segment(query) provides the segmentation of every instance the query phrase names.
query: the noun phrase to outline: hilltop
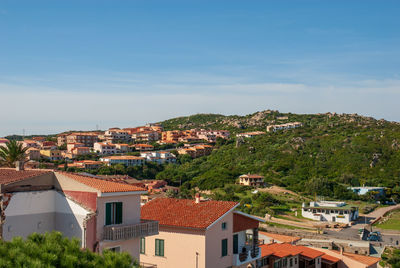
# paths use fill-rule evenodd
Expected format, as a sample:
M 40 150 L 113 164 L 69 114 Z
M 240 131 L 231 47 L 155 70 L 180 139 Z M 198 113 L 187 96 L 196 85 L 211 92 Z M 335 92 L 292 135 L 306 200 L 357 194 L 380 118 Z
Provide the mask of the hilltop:
M 174 183 L 183 182 L 187 188 L 214 189 L 236 181 L 238 176 L 245 173 L 256 173 L 264 175 L 269 183 L 279 185 L 300 193 L 320 195 L 341 198 L 349 197 L 350 193 L 345 189 L 349 186 L 369 185 L 374 186 L 384 186 L 400 190 L 398 186 L 400 174 L 400 127 L 399 123 L 376 119 L 355 114 L 307 114 L 303 115 L 268 110 L 244 116 L 227 116 L 215 114 L 201 114 L 185 117 L 176 118 L 160 122 L 168 130 L 198 128 L 231 130 L 231 140 L 217 142 L 217 147 L 211 155 L 193 160 L 178 166 L 170 166 L 156 176 Z M 238 143 L 235 137 L 235 133 L 257 130 L 265 131 L 267 125 L 285 123 L 294 121 L 303 122 L 303 127 L 290 130 L 279 131 L 244 140 Z
M 334 113 L 316 114 L 304 114 L 282 113 L 276 110 L 266 110 L 243 116 L 233 115 L 228 116 L 219 114 L 197 114 L 189 116 L 173 118 L 160 122 L 163 126 L 165 130 L 182 130 L 195 128 L 216 129 L 221 128 L 232 131 L 234 133 L 244 131 L 265 130 L 268 125 L 279 124 L 296 121 L 301 122 L 304 124 L 317 125 L 324 123 L 336 124 L 339 123 L 357 123 L 357 125 L 362 125 L 367 126 L 371 124 L 381 124 L 389 123 L 395 125 L 400 125 L 396 122 L 389 122 L 383 119 L 377 120 L 371 117 L 362 116 L 357 114 L 338 114 Z

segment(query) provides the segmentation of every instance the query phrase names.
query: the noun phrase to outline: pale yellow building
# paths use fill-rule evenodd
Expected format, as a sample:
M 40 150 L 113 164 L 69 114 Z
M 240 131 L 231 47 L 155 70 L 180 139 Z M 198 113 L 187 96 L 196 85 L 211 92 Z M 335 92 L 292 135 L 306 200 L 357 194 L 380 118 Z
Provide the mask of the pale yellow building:
M 61 152 L 60 150 L 50 149 L 46 150 L 40 150 L 40 155 L 43 157 L 53 161 L 57 160 L 61 160 L 62 159 Z
M 260 187 L 264 186 L 264 177 L 260 175 L 254 174 L 244 174 L 239 177 L 239 183 L 240 185 L 256 187 Z

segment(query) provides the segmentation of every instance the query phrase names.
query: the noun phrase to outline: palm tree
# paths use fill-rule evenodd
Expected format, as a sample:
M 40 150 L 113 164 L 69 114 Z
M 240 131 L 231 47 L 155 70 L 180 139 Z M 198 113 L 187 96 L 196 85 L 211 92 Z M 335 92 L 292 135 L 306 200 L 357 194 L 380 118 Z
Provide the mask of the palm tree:
M 14 140 L 12 140 L 7 143 L 5 147 L 0 147 L 0 163 L 1 165 L 5 165 L 9 167 L 14 167 L 16 161 L 25 161 L 25 153 L 28 148 L 23 148 L 21 144 Z

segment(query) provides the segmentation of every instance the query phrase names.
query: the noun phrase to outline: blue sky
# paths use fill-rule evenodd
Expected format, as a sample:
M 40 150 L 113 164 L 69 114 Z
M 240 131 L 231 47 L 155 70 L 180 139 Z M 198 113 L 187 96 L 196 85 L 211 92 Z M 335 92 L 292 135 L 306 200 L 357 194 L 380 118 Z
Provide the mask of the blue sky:
M 400 109 L 398 103 L 400 95 L 400 1 L 321 1 L 234 1 L 58 1 L 0 1 L 0 136 L 16 133 L 21 134 L 23 128 L 27 134 L 54 133 L 71 129 L 93 129 L 98 125 L 103 129 L 116 126 L 125 127 L 196 113 L 248 114 L 259 110 L 270 109 L 299 113 L 337 112 L 356 113 L 400 122 Z

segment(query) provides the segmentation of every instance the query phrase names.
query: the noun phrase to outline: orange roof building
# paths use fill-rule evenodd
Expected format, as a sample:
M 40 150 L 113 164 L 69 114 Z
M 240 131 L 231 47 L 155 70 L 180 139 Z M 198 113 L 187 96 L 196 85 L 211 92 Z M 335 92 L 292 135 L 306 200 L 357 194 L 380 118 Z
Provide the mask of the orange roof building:
M 100 253 L 106 249 L 128 252 L 133 258 L 140 260 L 139 250 L 140 240 L 144 237 L 158 234 L 158 225 L 157 221 L 141 220 L 140 215 L 140 196 L 146 193 L 145 189 L 134 185 L 105 180 L 92 176 L 66 172 L 57 172 L 49 170 L 20 170 L 5 168 L 0 168 L 0 185 L 3 197 L 1 201 L 4 214 L 2 219 L 0 231 L 3 239 L 7 242 L 17 236 L 26 237 L 34 232 L 44 233 L 56 230 L 61 232 L 66 237 L 79 239 L 82 247 Z
M 195 200 L 187 199 L 176 199 L 159 197 L 146 202 L 142 207 L 142 219 L 157 220 L 160 226 L 159 234 L 153 237 L 146 238 L 142 245 L 145 244 L 141 256 L 142 262 L 155 264 L 159 267 L 192 267 L 196 263 L 198 268 L 215 267 L 247 267 L 250 263 L 255 267 L 257 259 L 262 256 L 258 246 L 258 231 L 259 219 L 244 213 L 235 210 L 239 204 L 235 202 L 225 201 L 202 200 L 197 194 Z M 159 247 L 163 248 L 162 252 L 158 251 Z M 248 239 L 250 235 L 252 239 Z
M 319 249 L 287 243 L 271 243 L 267 244 L 261 245 L 262 257 L 260 261 L 261 267 L 318 267 L 335 268 L 340 267 L 363 268 L 376 268 L 380 258 L 373 257 L 350 253 L 342 252 L 340 253 L 336 251 L 325 249 Z

